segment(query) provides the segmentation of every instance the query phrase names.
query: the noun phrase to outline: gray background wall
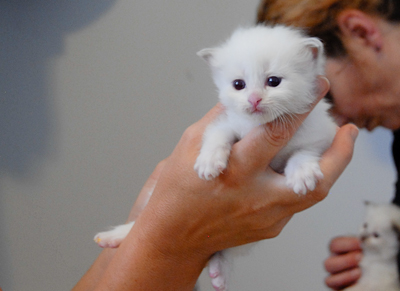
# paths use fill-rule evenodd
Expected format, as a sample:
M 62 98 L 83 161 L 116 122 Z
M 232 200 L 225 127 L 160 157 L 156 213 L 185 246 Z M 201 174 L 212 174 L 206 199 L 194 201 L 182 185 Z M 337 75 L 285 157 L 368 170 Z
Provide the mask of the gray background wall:
M 100 251 L 91 239 L 97 231 L 124 221 L 141 187 L 157 163 L 171 152 L 185 128 L 205 114 L 216 102 L 216 96 L 207 67 L 195 54 L 199 49 L 220 43 L 236 26 L 253 24 L 258 1 L 218 0 L 165 1 L 123 0 L 62 0 L 12 1 L 0 0 L 0 286 L 5 290 L 31 291 L 70 290 L 85 272 Z M 371 134 L 361 132 L 353 162 L 326 200 L 308 211 L 297 215 L 278 238 L 259 243 L 250 255 L 237 260 L 232 281 L 232 290 L 324 290 L 323 281 L 325 274 L 321 263 L 327 255 L 327 245 L 332 236 L 356 232 L 363 213 L 362 200 L 389 201 L 393 191 L 394 171 L 389 151 L 392 134 L 384 130 L 377 130 Z M 211 290 L 208 279 L 204 273 L 201 279 L 205 290 Z

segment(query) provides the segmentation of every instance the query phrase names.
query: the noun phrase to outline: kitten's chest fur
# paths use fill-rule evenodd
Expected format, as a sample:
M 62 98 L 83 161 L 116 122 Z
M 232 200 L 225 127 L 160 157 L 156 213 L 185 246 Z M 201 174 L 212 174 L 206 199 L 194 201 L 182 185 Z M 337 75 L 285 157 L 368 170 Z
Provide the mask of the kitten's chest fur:
M 364 253 L 364 257 L 361 264 L 362 272 L 362 277 L 356 285 L 352 287 L 346 289 L 346 291 L 400 291 L 399 280 L 397 268 L 397 263 L 394 259 L 392 262 L 377 262 L 374 258 L 370 257 L 368 253 Z

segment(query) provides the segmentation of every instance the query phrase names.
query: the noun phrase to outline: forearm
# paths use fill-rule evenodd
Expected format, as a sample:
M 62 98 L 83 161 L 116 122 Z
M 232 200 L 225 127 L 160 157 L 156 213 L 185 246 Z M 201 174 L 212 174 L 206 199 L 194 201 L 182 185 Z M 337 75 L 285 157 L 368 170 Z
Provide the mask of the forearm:
M 73 291 L 89 291 L 94 290 L 97 285 L 101 279 L 108 266 L 112 259 L 116 251 L 115 249 L 104 249 L 86 273 L 72 290 Z

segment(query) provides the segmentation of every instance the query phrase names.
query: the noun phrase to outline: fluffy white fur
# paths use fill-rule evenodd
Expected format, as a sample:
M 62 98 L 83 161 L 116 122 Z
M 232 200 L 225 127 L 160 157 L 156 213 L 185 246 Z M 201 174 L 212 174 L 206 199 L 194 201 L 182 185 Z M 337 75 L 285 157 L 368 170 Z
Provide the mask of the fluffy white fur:
M 215 178 L 227 167 L 232 144 L 246 135 L 250 130 L 259 125 L 278 120 L 284 126 L 296 121 L 294 115 L 307 112 L 316 99 L 317 85 L 317 76 L 324 74 L 324 64 L 323 45 L 318 39 L 308 37 L 299 30 L 281 26 L 270 27 L 257 26 L 252 28 L 238 29 L 222 46 L 203 50 L 198 53 L 211 67 L 215 83 L 219 91 L 219 98 L 226 108 L 225 113 L 206 129 L 200 154 L 195 165 L 195 169 L 201 178 L 208 179 Z M 318 180 L 323 177 L 319 164 L 320 155 L 329 147 L 336 132 L 336 126 L 327 113 L 328 105 L 321 100 L 310 114 L 288 144 L 269 165 L 278 172 L 285 174 L 288 186 L 301 195 L 314 189 Z M 220 251 L 211 258 L 209 265 L 209 271 L 214 289 L 222 291 L 227 289 L 227 279 L 230 259 L 242 251 L 243 247 Z M 129 231 L 133 223 L 96 235 L 95 240 L 101 247 L 117 247 Z M 236 81 L 238 85 L 245 83 L 244 88 L 234 87 Z
M 307 37 L 299 30 L 282 26 L 269 27 L 258 26 L 247 29 L 237 29 L 226 43 L 216 48 L 202 50 L 198 54 L 205 59 L 212 69 L 214 81 L 219 91 L 219 99 L 226 108 L 225 114 L 206 129 L 200 154 L 194 166 L 200 178 L 209 180 L 218 176 L 228 165 L 230 151 L 233 143 L 242 138 L 252 129 L 258 125 L 279 120 L 280 124 L 287 125 L 296 121 L 294 115 L 307 112 L 316 99 L 317 76 L 324 74 L 323 44 L 316 38 Z M 326 112 L 329 106 L 321 100 L 285 148 L 275 157 L 270 166 L 279 173 L 284 172 L 287 179 L 287 185 L 299 194 L 306 194 L 307 190 L 313 190 L 318 180 L 323 177 L 319 167 L 319 158 L 331 143 L 336 131 L 336 126 Z M 234 83 L 239 81 L 246 85 L 242 89 L 236 89 Z M 276 82 L 269 85 L 269 80 Z
M 400 217 L 400 208 L 392 204 L 379 204 L 367 203 L 366 210 L 366 215 L 363 226 L 360 231 L 360 238 L 362 242 L 363 254 L 363 258 L 360 264 L 362 271 L 362 277 L 355 285 L 345 289 L 347 291 L 400 291 L 400 287 L 397 263 L 397 256 L 399 251 Z

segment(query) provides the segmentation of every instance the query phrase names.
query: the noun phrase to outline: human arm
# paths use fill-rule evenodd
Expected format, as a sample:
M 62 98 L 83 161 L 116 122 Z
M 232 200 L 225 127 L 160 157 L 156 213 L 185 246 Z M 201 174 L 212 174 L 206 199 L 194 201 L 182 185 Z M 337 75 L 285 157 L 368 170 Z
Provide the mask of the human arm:
M 332 146 L 321 158 L 321 169 L 325 176 L 314 191 L 302 196 L 297 195 L 285 185 L 285 178 L 268 167 L 269 163 L 290 138 L 306 115 L 299 116 L 299 123 L 288 130 L 276 124 L 259 126 L 244 138 L 233 146 L 228 167 L 223 174 L 211 181 L 200 180 L 193 169 L 201 144 L 202 136 L 206 126 L 224 110 L 221 106 L 217 106 L 198 122 L 187 129 L 174 151 L 165 163 L 161 171 L 151 199 L 146 207 L 136 221 L 131 231 L 113 255 L 105 269 L 96 278 L 100 278 L 96 290 L 192 290 L 198 277 L 211 255 L 220 250 L 272 237 L 278 235 L 294 213 L 304 210 L 325 198 L 329 190 L 351 159 L 357 129 L 350 125 L 342 127 L 338 132 Z M 321 98 L 329 87 L 321 80 Z
M 361 276 L 361 271 L 359 267 L 359 263 L 362 257 L 362 253 L 360 240 L 356 237 L 336 237 L 331 242 L 329 246 L 331 254 L 325 261 L 325 268 L 330 274 L 325 281 L 328 287 L 334 290 L 341 290 L 344 288 L 354 284 Z
M 90 268 L 80 280 L 72 290 L 73 291 L 85 291 L 94 290 L 108 266 L 116 251 L 116 249 L 110 248 L 105 248 L 100 254 Z M 156 184 L 160 174 L 167 160 L 162 160 L 156 167 L 152 174 L 151 174 L 141 190 L 130 212 L 128 217 L 127 222 L 135 221 L 139 215 L 147 204 L 151 196 Z

